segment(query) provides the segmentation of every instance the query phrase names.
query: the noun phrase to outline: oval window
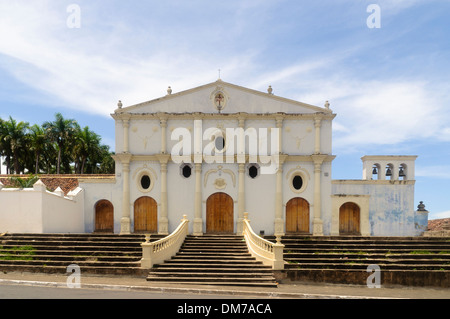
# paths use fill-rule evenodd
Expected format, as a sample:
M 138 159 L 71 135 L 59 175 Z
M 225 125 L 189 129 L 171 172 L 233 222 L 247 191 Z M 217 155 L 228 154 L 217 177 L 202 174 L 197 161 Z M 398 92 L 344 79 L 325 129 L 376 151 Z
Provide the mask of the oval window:
M 190 177 L 191 175 L 191 171 L 192 171 L 190 166 L 188 165 L 184 165 L 182 169 L 182 175 L 186 178 Z
M 301 189 L 303 185 L 303 181 L 301 177 L 302 176 L 297 175 L 293 178 L 292 183 L 293 187 L 297 190 L 300 190 Z
M 149 176 L 147 175 L 145 175 L 141 177 L 141 185 L 143 189 L 148 189 L 150 187 L 151 181 Z
M 249 172 L 248 170 L 249 175 L 251 178 L 255 178 L 258 174 L 258 169 L 255 165 L 251 165 L 249 168 Z
M 218 151 L 222 151 L 224 149 L 225 145 L 225 140 L 222 136 L 218 136 L 215 140 L 215 147 Z

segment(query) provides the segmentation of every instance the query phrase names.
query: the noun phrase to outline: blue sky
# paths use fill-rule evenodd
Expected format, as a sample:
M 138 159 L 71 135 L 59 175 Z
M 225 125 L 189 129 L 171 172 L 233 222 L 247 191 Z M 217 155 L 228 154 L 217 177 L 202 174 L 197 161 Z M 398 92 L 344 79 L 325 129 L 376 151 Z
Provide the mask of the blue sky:
M 125 106 L 163 96 L 169 84 L 175 92 L 216 81 L 220 68 L 223 81 L 263 91 L 271 84 L 277 95 L 320 106 L 328 99 L 337 116 L 334 122 L 333 153 L 337 156 L 333 168 L 333 179 L 361 179 L 362 163 L 360 159 L 363 155 L 417 155 L 415 205 L 422 200 L 430 212 L 430 219 L 450 217 L 450 39 L 448 35 L 450 4 L 449 0 L 376 0 L 282 1 L 250 0 L 128 1 L 0 0 L 0 118 L 12 117 L 32 124 L 52 120 L 57 111 L 102 135 L 103 142 L 114 148 L 114 122 L 110 116 L 120 98 Z M 381 28 L 369 28 L 366 21 L 373 12 L 366 10 L 371 3 L 380 7 Z M 80 7 L 80 28 L 69 28 L 73 12 L 67 9 L 72 3 Z

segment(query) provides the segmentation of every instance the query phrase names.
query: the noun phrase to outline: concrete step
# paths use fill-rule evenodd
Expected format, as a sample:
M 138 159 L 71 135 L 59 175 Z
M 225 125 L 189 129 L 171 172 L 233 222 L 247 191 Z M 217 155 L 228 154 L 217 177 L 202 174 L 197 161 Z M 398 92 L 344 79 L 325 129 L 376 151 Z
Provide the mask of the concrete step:
M 241 269 L 243 272 L 247 269 L 266 269 L 270 270 L 273 269 L 269 266 L 266 266 L 261 263 L 256 264 L 254 263 L 222 263 L 218 262 L 212 263 L 205 263 L 201 262 L 196 263 L 194 262 L 190 263 L 182 262 L 166 262 L 163 264 L 155 265 L 153 269 L 160 269 L 162 265 L 165 269 L 176 268 L 205 268 L 209 269 L 220 268 L 225 270 L 229 268 L 234 269 Z
M 156 267 L 152 268 L 151 273 L 157 273 L 155 272 L 166 273 L 184 273 L 189 272 L 189 273 L 193 272 L 202 273 L 202 272 L 213 273 L 219 272 L 226 273 L 249 273 L 256 274 L 254 273 L 269 274 L 272 276 L 272 269 L 270 268 L 246 267 L 242 268 L 238 266 L 232 267 L 221 267 L 221 265 L 217 265 L 208 267 L 197 267 L 199 266 L 191 267 L 180 267 L 179 265 L 176 267 Z
M 161 282 L 176 283 L 180 285 L 199 285 L 222 286 L 245 286 L 258 287 L 277 288 L 279 285 L 271 280 L 262 280 L 258 281 L 252 280 L 250 281 L 245 278 L 211 278 L 193 277 L 185 278 L 181 277 L 177 278 L 164 278 L 152 277 L 151 276 L 147 277 L 147 281 Z
M 264 266 L 261 262 L 257 261 L 248 251 L 246 244 L 242 236 L 237 236 L 207 235 L 205 236 L 188 236 L 177 254 L 170 259 L 161 264 L 154 266 L 149 272 L 147 280 L 152 281 L 186 283 L 208 285 L 236 285 L 255 286 L 276 287 L 277 285 L 271 267 Z
M 140 268 L 140 260 L 142 256 L 142 249 L 140 244 L 145 241 L 145 236 L 141 234 L 124 235 L 110 234 L 7 234 L 0 237 L 0 269 L 7 271 L 64 272 L 69 264 L 76 264 L 81 267 L 82 272 L 129 275 L 143 274 Z M 163 235 L 150 236 L 151 242 L 163 237 Z

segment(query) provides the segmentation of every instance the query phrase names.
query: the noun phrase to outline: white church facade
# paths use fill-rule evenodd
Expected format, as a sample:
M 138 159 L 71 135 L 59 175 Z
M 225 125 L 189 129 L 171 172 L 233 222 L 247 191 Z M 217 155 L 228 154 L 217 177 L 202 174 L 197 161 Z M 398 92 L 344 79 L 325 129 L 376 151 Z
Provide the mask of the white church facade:
M 270 86 L 267 92 L 259 92 L 220 80 L 179 93 L 173 93 L 170 87 L 164 97 L 123 108 L 121 101 L 112 115 L 115 121 L 116 139 L 116 173 L 114 178 L 100 182 L 94 179 L 80 180 L 80 186 L 85 192 L 84 209 L 85 232 L 108 231 L 123 234 L 137 232 L 168 234 L 176 228 L 184 214 L 191 221 L 189 232 L 199 235 L 205 233 L 241 233 L 244 213 L 248 212 L 254 231 L 268 235 L 280 235 L 292 233 L 318 235 L 403 236 L 417 236 L 426 229 L 427 215 L 414 209 L 414 165 L 416 156 L 363 156 L 363 180 L 332 180 L 332 122 L 335 117 L 327 101 L 323 108 L 276 96 Z
M 60 201 L 46 210 L 45 204 L 41 214 L 52 214 L 56 211 L 69 212 L 70 216 L 50 226 L 43 225 L 38 231 L 69 232 L 151 233 L 168 234 L 175 230 L 185 214 L 189 221 L 189 232 L 198 235 L 209 233 L 242 233 L 244 213 L 248 214 L 253 229 L 258 233 L 268 235 L 299 234 L 311 235 L 418 236 L 427 229 L 427 213 L 424 209 L 415 210 L 414 197 L 414 168 L 416 156 L 362 156 L 362 180 L 333 180 L 332 123 L 335 116 L 328 103 L 323 108 L 273 95 L 271 87 L 265 92 L 256 91 L 219 80 L 215 82 L 174 94 L 170 87 L 161 98 L 125 107 L 120 102 L 112 115 L 115 121 L 115 175 L 108 178 L 80 178 L 77 190 L 65 195 L 59 191 L 55 199 L 40 185 L 33 187 L 41 201 Z M 18 230 L 16 226 L 21 223 L 19 213 L 6 217 L 7 212 L 17 211 L 17 198 L 28 195 L 4 189 L 0 186 L 0 200 L 4 203 L 1 216 L 3 223 L 1 231 Z M 24 212 L 23 216 L 37 215 L 35 206 Z M 37 231 L 25 227 L 22 231 Z M 47 218 L 49 224 L 56 219 Z

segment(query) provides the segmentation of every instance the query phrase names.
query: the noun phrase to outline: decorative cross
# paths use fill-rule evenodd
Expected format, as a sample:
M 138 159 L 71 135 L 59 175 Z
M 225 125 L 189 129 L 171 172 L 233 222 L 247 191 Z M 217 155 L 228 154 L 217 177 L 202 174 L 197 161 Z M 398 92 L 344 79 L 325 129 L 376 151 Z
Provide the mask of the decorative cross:
M 221 103 L 224 99 L 223 95 L 220 93 L 216 95 L 216 102 L 218 102 L 218 105 L 220 108 L 221 104 Z

